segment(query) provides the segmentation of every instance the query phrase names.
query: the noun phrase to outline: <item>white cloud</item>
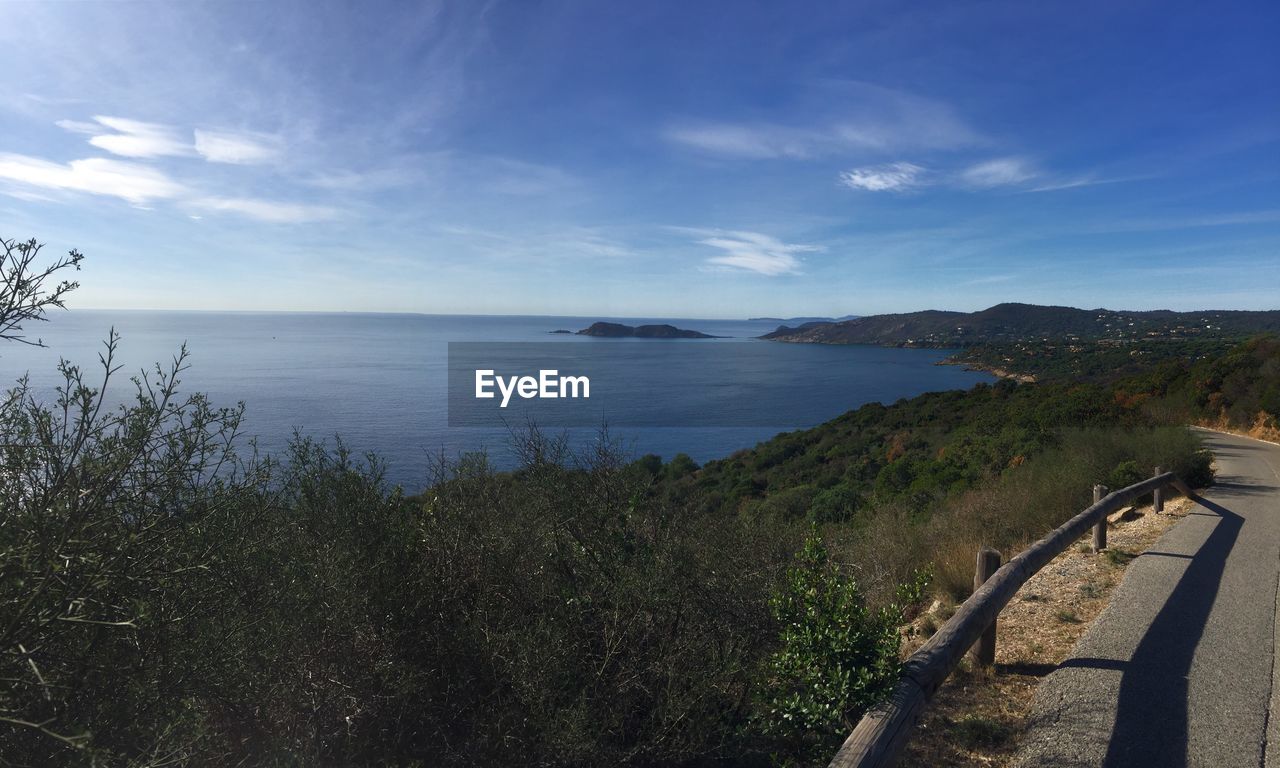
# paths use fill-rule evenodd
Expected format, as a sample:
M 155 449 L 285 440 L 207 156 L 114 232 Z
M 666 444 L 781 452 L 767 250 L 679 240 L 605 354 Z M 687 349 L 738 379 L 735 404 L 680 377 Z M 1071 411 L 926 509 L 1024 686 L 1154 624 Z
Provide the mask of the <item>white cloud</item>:
M 379 190 L 407 185 L 420 179 L 420 175 L 417 171 L 406 167 L 388 167 L 363 171 L 333 169 L 316 172 L 302 180 L 305 184 L 322 189 L 347 192 Z
M 159 171 L 139 164 L 103 158 L 91 158 L 72 161 L 65 165 L 23 155 L 5 153 L 0 155 L 0 177 L 32 186 L 50 189 L 77 191 L 121 198 L 138 206 L 150 200 L 175 198 L 185 193 L 185 187 Z
M 973 165 L 963 171 L 960 178 L 964 184 L 975 187 L 988 188 L 1020 184 L 1036 177 L 1038 173 L 1023 158 L 1007 157 L 987 161 Z
M 574 226 L 556 229 L 509 232 L 455 225 L 433 226 L 433 230 L 453 240 L 451 246 L 460 245 L 488 259 L 510 263 L 553 265 L 590 261 L 597 264 L 602 260 L 620 260 L 637 258 L 639 254 L 629 245 L 598 228 Z
M 908 93 L 866 83 L 844 82 L 819 87 L 801 103 L 787 107 L 785 119 L 772 121 L 692 121 L 669 126 L 663 133 L 667 140 L 706 152 L 748 158 L 807 158 L 853 151 L 884 152 L 899 150 L 951 150 L 985 143 L 983 139 L 945 103 Z
M 819 246 L 785 243 L 769 235 L 747 231 L 701 230 L 694 229 L 685 231 L 707 235 L 697 241 L 702 244 L 725 252 L 707 259 L 707 263 L 714 267 L 753 272 L 771 276 L 798 273 L 801 263 L 795 254 L 824 250 Z
M 270 223 L 305 223 L 335 218 L 338 212 L 331 207 L 281 202 L 250 198 L 205 197 L 192 200 L 190 205 L 205 211 L 219 213 L 235 213 L 260 221 Z
M 823 137 L 784 127 L 771 125 L 756 125 L 752 126 L 721 123 L 704 123 L 670 128 L 665 135 L 668 140 L 708 152 L 758 159 L 783 157 L 800 158 L 808 157 L 815 146 L 822 143 Z
M 26 189 L 10 188 L 0 189 L 0 193 L 13 198 L 30 202 L 54 203 L 58 202 L 56 199 L 44 194 Z
M 280 152 L 279 142 L 277 138 L 267 135 L 196 129 L 194 133 L 195 139 L 195 151 L 209 162 L 236 164 L 255 164 L 268 162 L 276 158 Z
M 113 154 L 130 158 L 181 157 L 201 157 L 210 162 L 236 164 L 255 164 L 271 161 L 280 154 L 280 143 L 277 137 L 264 134 L 194 129 L 194 143 L 183 130 L 171 126 L 118 117 L 96 116 L 91 121 L 61 120 L 55 124 L 70 132 L 91 135 L 88 143 Z
M 1045 192 L 1135 180 L 1143 177 L 1100 178 L 1090 175 L 1067 178 L 1053 176 L 1042 171 L 1031 161 L 1018 157 L 1005 157 L 983 161 L 957 170 L 932 171 L 908 162 L 898 162 L 850 169 L 839 174 L 839 182 L 848 188 L 875 191 L 907 191 L 921 187 L 938 185 L 973 190 L 982 190 L 1021 185 L 1024 192 Z M 1036 181 L 1036 186 L 1027 186 L 1032 181 Z
M 921 186 L 925 183 L 922 177 L 926 169 L 908 162 L 898 162 L 884 165 L 851 169 L 840 174 L 840 183 L 854 189 L 860 189 L 872 191 L 903 191 Z
M 190 143 L 175 129 L 169 126 L 110 116 L 95 116 L 92 123 L 63 120 L 57 123 L 61 128 L 78 133 L 92 133 L 89 144 L 116 155 L 133 158 L 150 158 L 164 156 L 188 156 L 192 154 Z
M 85 134 L 93 134 L 101 132 L 102 126 L 95 122 L 88 122 L 69 120 L 59 120 L 54 124 L 70 132 Z
M 1030 192 L 1047 192 L 1099 185 L 1122 183 L 1145 180 L 1151 178 L 1150 176 L 1131 176 L 1108 178 L 1099 178 L 1094 175 L 1090 174 L 1083 176 L 1048 181 L 1028 190 Z
M 29 156 L 0 152 L 0 179 L 24 185 L 13 189 L 0 189 L 3 194 L 20 199 L 35 201 L 51 201 L 28 188 L 78 192 L 120 198 L 139 208 L 151 210 L 147 203 L 159 200 L 168 200 L 186 208 L 203 212 L 232 213 L 268 223 L 303 223 L 335 218 L 339 212 L 332 207 L 240 197 L 197 196 L 191 189 L 154 168 L 137 163 L 106 158 L 86 158 L 63 164 Z

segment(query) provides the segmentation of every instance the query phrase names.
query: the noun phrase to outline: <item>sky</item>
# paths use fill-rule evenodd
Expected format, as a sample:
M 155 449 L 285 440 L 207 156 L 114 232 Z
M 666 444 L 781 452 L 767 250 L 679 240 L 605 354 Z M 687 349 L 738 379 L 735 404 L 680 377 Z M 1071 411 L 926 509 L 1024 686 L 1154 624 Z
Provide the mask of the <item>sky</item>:
M 173 2 L 2 2 L 0 10 L 0 238 L 44 241 L 53 252 L 75 248 L 87 255 L 72 306 L 103 308 L 353 311 L 693 318 L 865 314 L 926 309 L 976 310 L 1004 301 L 1125 309 L 1280 309 L 1280 4 L 1273 2 L 613 2 Z

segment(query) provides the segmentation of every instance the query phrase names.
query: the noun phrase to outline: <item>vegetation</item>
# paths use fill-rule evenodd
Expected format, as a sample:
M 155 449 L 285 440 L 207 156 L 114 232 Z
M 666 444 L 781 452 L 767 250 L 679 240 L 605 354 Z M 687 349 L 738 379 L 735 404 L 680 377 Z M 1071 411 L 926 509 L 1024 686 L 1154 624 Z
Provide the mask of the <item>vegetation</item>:
M 35 264 L 43 247 L 34 239 L 24 242 L 0 240 L 4 253 L 0 255 L 0 340 L 41 345 L 41 340 L 30 341 L 23 333 L 23 323 L 30 321 L 43 321 L 49 308 L 64 308 L 64 296 L 79 287 L 78 282 L 64 280 L 52 283 L 55 274 L 70 268 L 78 271 L 83 255 L 73 249 L 66 256 L 39 267 Z
M 1181 361 L 1191 362 L 1220 356 L 1241 342 L 1243 338 L 1212 338 L 1208 339 L 1156 339 L 1121 343 L 1093 341 L 1069 343 L 1051 342 L 1004 344 L 986 344 L 968 348 L 956 355 L 951 361 L 982 370 L 990 370 L 1032 377 L 1036 380 L 1109 381 L 1137 374 L 1163 364 Z
M 1264 335 L 1250 339 L 1217 356 L 1205 357 L 1193 362 L 1171 361 L 1116 384 L 1117 398 L 1140 404 L 1156 418 L 1166 421 L 1182 420 L 1238 431 L 1273 440 L 1280 438 L 1280 336 Z
M 774 617 L 781 627 L 780 646 L 767 661 L 764 706 L 758 716 L 765 732 L 777 737 L 787 750 L 776 762 L 803 765 L 820 763 L 834 753 L 859 716 L 890 693 L 898 677 L 899 631 L 906 606 L 918 602 L 927 579 L 920 575 L 899 592 L 900 601 L 877 611 L 868 608 L 856 582 L 834 567 L 820 536 L 811 533 L 783 585 L 770 602 Z
M 1220 339 L 1237 340 L 1262 332 L 1280 332 L 1280 311 L 1221 311 L 1174 312 L 1166 310 L 1137 312 L 1006 303 L 971 313 L 931 310 L 911 313 L 868 316 L 837 322 L 813 322 L 794 328 L 781 327 L 763 338 L 786 341 L 943 347 L 1040 342 L 1074 343 L 1105 340 L 1114 343 L 1168 339 Z
M 516 438 L 520 469 L 496 473 L 482 454 L 440 462 L 428 491 L 412 499 L 386 484 L 376 457 L 354 457 L 344 448 L 297 440 L 286 457 L 262 458 L 238 440 L 241 407 L 222 409 L 180 389 L 186 356 L 137 379 L 132 401 L 112 410 L 102 392 L 116 371 L 114 335 L 106 343 L 101 381 L 64 362 L 62 387 L 51 403 L 20 381 L 0 403 L 0 759 L 10 765 L 484 765 L 517 755 L 530 765 L 807 765 L 820 762 L 897 675 L 897 626 L 923 598 L 926 571 L 937 590 L 961 597 L 968 591 L 974 549 L 985 544 L 1012 551 L 1087 504 L 1091 485 L 1147 475 L 1159 463 L 1200 484 L 1209 481 L 1208 461 L 1180 420 L 1213 419 L 1248 427 L 1276 416 L 1280 342 L 1263 338 L 1198 363 L 1169 362 L 1118 382 L 991 385 L 861 408 L 815 429 L 790 433 L 701 468 L 686 456 L 624 460 L 606 434 L 588 456 L 569 453 L 564 440 L 532 430 Z M 31 288 L 29 260 L 9 272 L 12 328 L 61 303 L 65 290 Z
M 1063 430 L 1086 428 L 1134 428 L 1151 424 L 1138 404 L 1116 399 L 1108 386 L 1065 383 L 1032 387 L 1004 380 L 994 385 L 979 385 L 970 390 L 931 393 L 890 405 L 870 404 L 813 429 L 782 434 L 752 449 L 709 463 L 699 472 L 668 479 L 666 491 L 681 502 L 698 504 L 709 512 L 788 520 L 863 525 L 887 504 L 904 508 L 918 518 L 927 517 L 939 501 L 1022 465 L 1027 459 L 1060 442 Z

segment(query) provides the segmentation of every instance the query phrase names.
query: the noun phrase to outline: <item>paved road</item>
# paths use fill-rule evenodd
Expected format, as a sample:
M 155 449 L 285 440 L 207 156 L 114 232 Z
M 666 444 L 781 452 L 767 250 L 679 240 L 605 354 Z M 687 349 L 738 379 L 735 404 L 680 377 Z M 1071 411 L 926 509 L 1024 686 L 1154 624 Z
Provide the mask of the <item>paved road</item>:
M 1191 766 L 1280 768 L 1280 703 L 1275 678 L 1278 585 L 1280 581 L 1280 445 L 1204 431 L 1205 443 L 1217 454 L 1218 480 L 1191 514 L 1164 534 L 1149 551 L 1131 563 L 1109 606 L 1074 649 L 1071 657 L 1041 682 L 1035 697 L 1031 725 L 1015 762 L 1018 766 Z

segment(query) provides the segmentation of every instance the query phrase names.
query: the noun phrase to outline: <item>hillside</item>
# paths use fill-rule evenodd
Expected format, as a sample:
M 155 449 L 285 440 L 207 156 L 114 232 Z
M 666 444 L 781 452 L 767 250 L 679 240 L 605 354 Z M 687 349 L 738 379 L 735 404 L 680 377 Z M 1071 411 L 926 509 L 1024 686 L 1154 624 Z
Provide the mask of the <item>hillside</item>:
M 974 313 L 932 310 L 900 314 L 873 315 L 840 322 L 807 323 L 797 327 L 781 327 L 761 338 L 786 342 L 938 347 L 965 347 L 981 344 L 1022 342 L 1034 340 L 1131 342 L 1140 340 L 1173 339 L 1238 338 L 1262 332 L 1280 332 L 1280 311 L 1238 311 L 1210 310 L 1191 312 L 1160 310 L 1135 312 L 1103 309 L 1085 310 L 1068 307 L 1005 303 Z

